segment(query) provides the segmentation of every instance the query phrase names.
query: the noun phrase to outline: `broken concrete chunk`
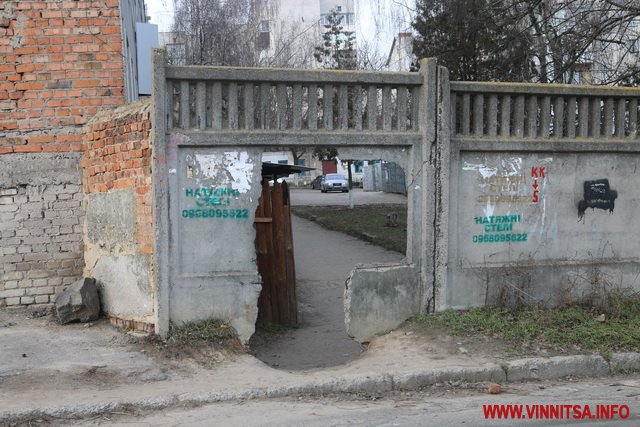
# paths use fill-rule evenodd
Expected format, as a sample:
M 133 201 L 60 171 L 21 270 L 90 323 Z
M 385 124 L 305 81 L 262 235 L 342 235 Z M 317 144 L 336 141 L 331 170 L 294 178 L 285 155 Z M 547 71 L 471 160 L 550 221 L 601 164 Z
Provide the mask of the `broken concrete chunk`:
M 64 291 L 58 294 L 55 299 L 56 313 L 61 324 L 64 324 L 76 321 L 83 322 L 88 322 L 98 319 L 100 315 L 100 302 L 95 279 L 91 278 L 85 278 L 75 282 Z

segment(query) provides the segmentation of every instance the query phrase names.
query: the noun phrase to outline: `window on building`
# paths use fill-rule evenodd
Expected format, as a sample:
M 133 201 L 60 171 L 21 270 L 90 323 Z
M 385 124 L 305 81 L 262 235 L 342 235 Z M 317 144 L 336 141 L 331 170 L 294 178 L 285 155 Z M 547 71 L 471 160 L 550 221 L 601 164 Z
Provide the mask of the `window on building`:
M 355 160 L 354 162 L 353 160 L 354 172 L 357 173 L 361 173 L 363 172 L 363 168 L 364 162 L 360 160 Z
M 262 20 L 259 25 L 259 31 L 262 32 L 269 32 L 270 30 L 269 25 L 269 21 L 267 20 Z
M 301 166 L 305 167 L 306 165 L 306 160 L 304 159 L 300 159 L 296 161 L 296 166 Z M 298 174 L 300 176 L 305 176 L 307 175 L 307 171 L 303 171 Z

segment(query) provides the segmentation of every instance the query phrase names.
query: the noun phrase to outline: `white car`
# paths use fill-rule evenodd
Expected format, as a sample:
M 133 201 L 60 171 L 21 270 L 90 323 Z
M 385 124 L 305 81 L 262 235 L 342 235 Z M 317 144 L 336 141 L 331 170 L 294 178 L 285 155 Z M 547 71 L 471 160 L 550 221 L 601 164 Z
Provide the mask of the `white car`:
M 341 174 L 327 174 L 322 182 L 321 186 L 321 190 L 324 194 L 329 191 L 336 191 L 347 192 L 349 191 L 349 187 L 347 179 Z

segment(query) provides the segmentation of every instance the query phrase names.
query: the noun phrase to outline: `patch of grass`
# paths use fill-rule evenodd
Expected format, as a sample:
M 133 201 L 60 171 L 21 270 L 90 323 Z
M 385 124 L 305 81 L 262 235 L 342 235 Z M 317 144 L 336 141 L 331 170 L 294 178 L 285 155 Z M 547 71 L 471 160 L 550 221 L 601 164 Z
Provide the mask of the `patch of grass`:
M 536 307 L 525 308 L 517 312 L 495 307 L 485 308 L 474 308 L 463 311 L 455 311 L 451 310 L 436 314 L 417 317 L 414 321 L 422 327 L 440 327 L 457 336 L 468 336 L 479 334 L 501 338 L 519 345 L 532 345 L 558 352 L 577 351 L 597 351 L 605 357 L 616 351 L 640 351 L 640 299 L 636 296 L 624 299 L 618 299 L 616 303 L 608 305 L 608 309 L 571 305 L 550 309 L 543 309 Z
M 234 328 L 227 323 L 220 320 L 210 318 L 206 320 L 195 322 L 189 322 L 179 326 L 171 324 L 165 343 L 172 346 L 181 346 L 198 347 L 210 345 L 218 346 L 224 349 L 237 351 L 242 349 L 242 345 Z
M 302 218 L 315 221 L 327 229 L 341 232 L 382 247 L 386 249 L 406 254 L 407 228 L 407 208 L 402 205 L 370 205 L 368 206 L 354 206 L 354 208 L 329 206 L 299 206 L 293 207 L 293 213 Z M 387 215 L 391 213 L 398 213 L 398 224 L 395 228 L 387 226 Z

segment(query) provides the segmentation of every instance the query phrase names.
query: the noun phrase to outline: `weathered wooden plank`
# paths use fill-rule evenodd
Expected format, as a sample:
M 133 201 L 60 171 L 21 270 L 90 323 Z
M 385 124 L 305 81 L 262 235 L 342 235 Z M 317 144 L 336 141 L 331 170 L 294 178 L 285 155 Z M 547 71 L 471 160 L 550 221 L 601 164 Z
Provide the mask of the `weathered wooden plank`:
M 222 129 L 222 84 L 219 82 L 214 82 L 212 90 L 212 127 L 217 130 Z
M 190 126 L 190 103 L 189 96 L 190 86 L 188 81 L 180 81 L 180 127 L 183 129 L 188 129 Z
M 295 268 L 294 245 L 292 231 L 289 187 L 286 182 L 282 182 L 283 198 L 283 217 L 285 229 L 285 243 L 286 283 L 286 287 L 288 311 L 289 326 L 296 326 L 298 322 L 297 315 L 297 303 L 296 280 Z
M 333 85 L 327 84 L 323 88 L 323 119 L 324 129 L 329 130 L 333 130 Z
M 550 138 L 551 120 L 551 96 L 543 96 L 540 106 L 540 136 L 544 138 Z
M 228 127 L 231 129 L 237 129 L 239 124 L 238 113 L 238 87 L 235 82 L 231 82 L 228 86 Z
M 293 85 L 292 99 L 293 129 L 298 130 L 302 129 L 302 85 L 298 84 Z
M 285 231 L 283 205 L 283 192 L 280 184 L 276 182 L 272 188 L 273 248 L 273 254 L 275 261 L 272 265 L 274 276 L 274 289 L 271 308 L 276 322 L 280 324 L 289 324 L 288 310 L 286 308 L 288 305 L 288 298 L 286 292 L 286 266 L 284 260 L 286 259 L 285 236 Z
M 484 94 L 476 94 L 473 98 L 473 115 L 472 119 L 473 123 L 473 135 L 480 136 L 484 134 Z
M 372 85 L 367 88 L 367 120 L 368 124 L 367 129 L 370 130 L 377 130 L 377 87 Z
M 309 85 L 308 90 L 308 102 L 309 106 L 308 111 L 308 130 L 316 130 L 318 127 L 318 102 L 317 85 Z
M 348 86 L 344 84 L 339 86 L 338 97 L 338 112 L 339 128 L 346 131 L 349 127 L 349 121 L 348 92 Z
M 408 93 L 406 86 L 402 86 L 397 89 L 397 131 L 406 131 L 407 127 L 407 105 L 408 101 L 407 97 Z

